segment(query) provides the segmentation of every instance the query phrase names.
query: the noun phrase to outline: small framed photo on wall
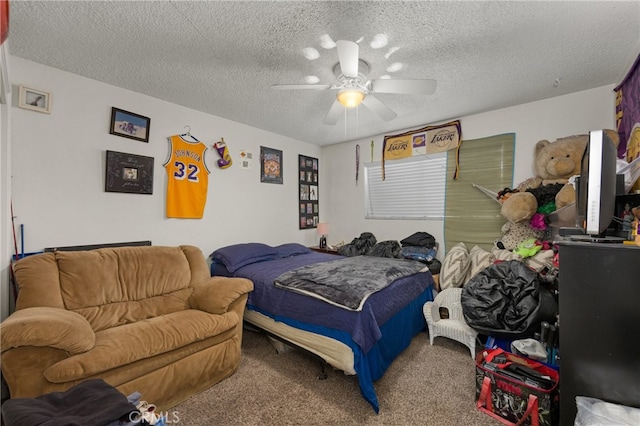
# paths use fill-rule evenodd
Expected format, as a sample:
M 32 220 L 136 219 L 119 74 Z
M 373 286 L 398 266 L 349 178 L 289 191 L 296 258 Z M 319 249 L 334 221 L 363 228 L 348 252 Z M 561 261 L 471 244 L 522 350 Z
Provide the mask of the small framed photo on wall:
M 261 182 L 266 183 L 283 184 L 283 154 L 281 150 L 274 149 L 261 146 L 260 151 L 261 178 Z
M 18 106 L 24 109 L 28 109 L 44 113 L 51 113 L 51 100 L 52 98 L 51 93 L 21 85 L 19 87 L 19 95 Z
M 150 118 L 124 110 L 113 107 L 112 108 L 110 129 L 109 133 L 115 135 L 144 142 L 148 142 L 149 138 Z

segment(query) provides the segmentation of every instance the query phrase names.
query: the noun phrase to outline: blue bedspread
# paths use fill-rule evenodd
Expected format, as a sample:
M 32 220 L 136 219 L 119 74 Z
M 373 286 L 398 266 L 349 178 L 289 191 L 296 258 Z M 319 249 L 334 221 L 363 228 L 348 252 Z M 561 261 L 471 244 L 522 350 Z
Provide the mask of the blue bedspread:
M 382 335 L 380 327 L 412 300 L 421 295 L 433 282 L 430 272 L 419 273 L 399 279 L 384 289 L 370 296 L 360 312 L 351 311 L 299 294 L 278 288 L 274 284 L 275 279 L 284 272 L 309 264 L 326 261 L 336 260 L 336 256 L 322 253 L 312 253 L 250 264 L 235 271 L 234 276 L 247 278 L 254 282 L 254 291 L 249 294 L 248 304 L 273 315 L 284 316 L 304 322 L 347 332 L 366 354 Z
M 247 278 L 254 282 L 254 290 L 249 294 L 247 309 L 255 310 L 274 319 L 299 329 L 334 338 L 350 347 L 354 354 L 354 365 L 361 394 L 378 414 L 379 404 L 373 382 L 381 378 L 396 357 L 409 346 L 413 337 L 426 328 L 422 310 L 424 303 L 433 299 L 433 279 L 428 271 L 398 279 L 386 288 L 375 293 L 368 298 L 361 311 L 350 311 L 311 297 L 281 289 L 274 285 L 275 279 L 284 272 L 306 265 L 321 262 L 335 260 L 337 256 L 321 253 L 311 253 L 252 263 L 231 273 L 224 269 L 218 270 L 219 265 L 212 264 L 212 274 Z

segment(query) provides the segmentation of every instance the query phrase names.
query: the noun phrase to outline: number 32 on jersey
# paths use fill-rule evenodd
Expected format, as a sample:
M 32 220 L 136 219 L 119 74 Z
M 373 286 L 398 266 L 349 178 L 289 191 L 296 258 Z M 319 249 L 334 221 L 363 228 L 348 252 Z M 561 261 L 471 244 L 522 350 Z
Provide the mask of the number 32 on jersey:
M 208 176 L 210 172 L 204 161 L 204 155 L 207 150 L 206 145 L 191 136 L 193 141 L 186 140 L 184 135 L 174 135 L 169 138 L 171 153 L 169 158 L 164 164 L 168 178 L 167 191 L 166 214 L 168 218 L 202 218 L 206 202 L 208 186 Z

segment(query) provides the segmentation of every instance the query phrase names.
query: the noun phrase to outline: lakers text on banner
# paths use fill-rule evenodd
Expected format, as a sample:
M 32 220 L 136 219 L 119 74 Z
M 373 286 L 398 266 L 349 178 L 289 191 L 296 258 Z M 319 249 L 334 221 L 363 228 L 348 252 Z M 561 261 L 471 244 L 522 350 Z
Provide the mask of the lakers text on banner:
M 460 121 L 456 120 L 442 125 L 433 126 L 429 126 L 395 135 L 385 136 L 383 141 L 382 164 L 382 179 L 385 180 L 385 174 L 384 163 L 388 160 L 397 160 L 419 155 L 424 155 L 436 153 L 459 148 L 461 139 L 461 128 Z

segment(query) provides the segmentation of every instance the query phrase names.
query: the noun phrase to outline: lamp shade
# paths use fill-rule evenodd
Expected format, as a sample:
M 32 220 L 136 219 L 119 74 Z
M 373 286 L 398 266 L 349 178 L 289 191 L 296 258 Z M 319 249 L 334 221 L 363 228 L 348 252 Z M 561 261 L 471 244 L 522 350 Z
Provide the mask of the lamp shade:
M 358 89 L 343 89 L 338 92 L 337 97 L 338 102 L 347 108 L 353 108 L 359 106 L 363 101 L 365 97 L 365 93 Z
M 329 224 L 327 223 L 318 223 L 317 228 L 317 234 L 320 235 L 327 235 L 329 232 Z

